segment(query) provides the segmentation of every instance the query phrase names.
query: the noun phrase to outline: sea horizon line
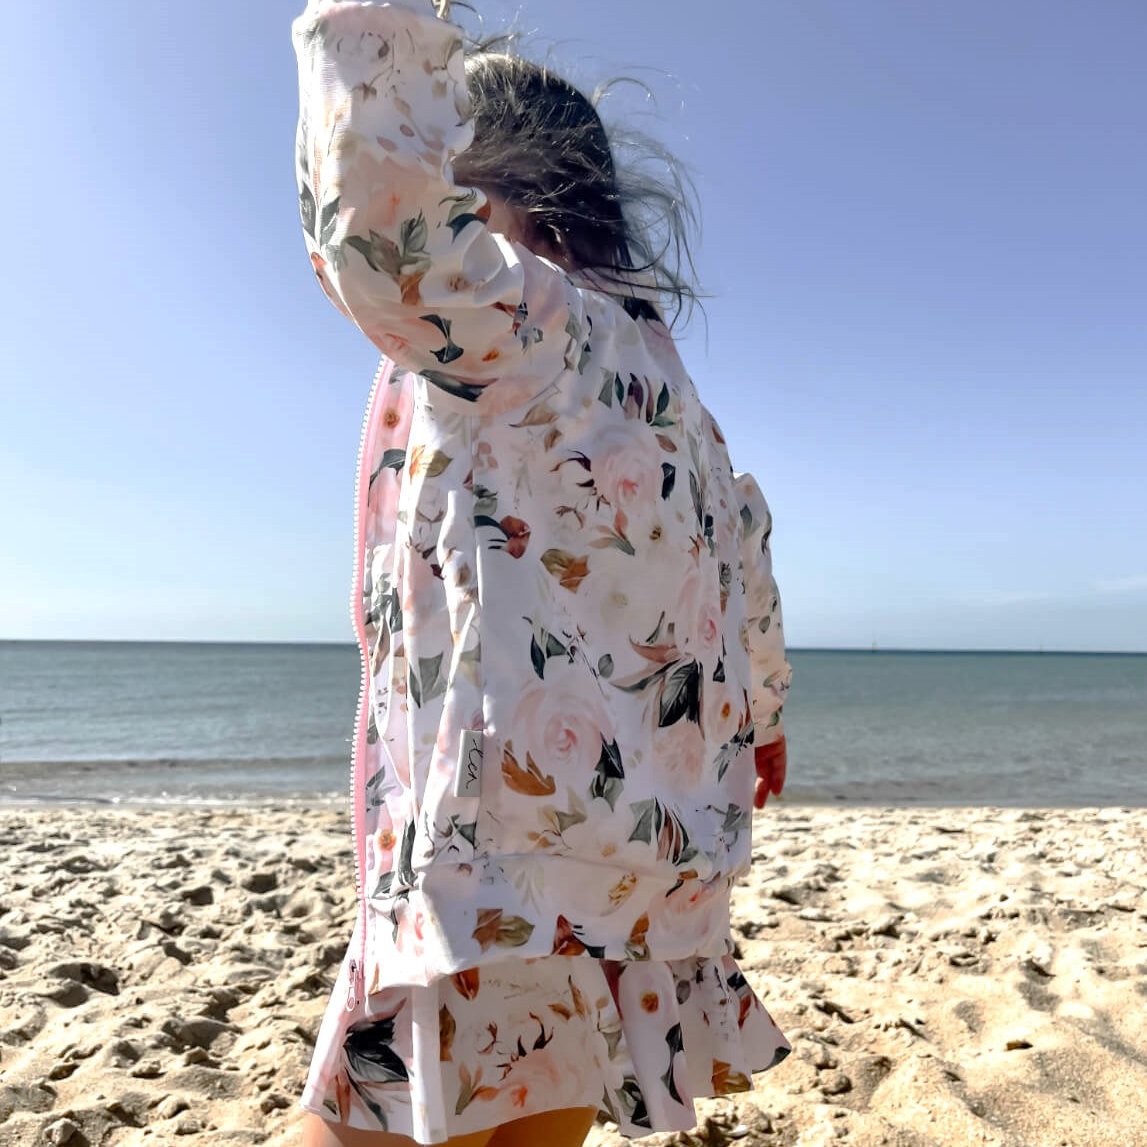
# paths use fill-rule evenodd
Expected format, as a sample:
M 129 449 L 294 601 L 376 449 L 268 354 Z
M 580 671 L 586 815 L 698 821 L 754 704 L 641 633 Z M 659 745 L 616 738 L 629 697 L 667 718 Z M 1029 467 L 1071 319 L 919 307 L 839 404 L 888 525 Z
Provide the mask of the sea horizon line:
M 795 645 L 787 647 L 789 653 L 822 653 L 883 655 L 1020 656 L 1070 656 L 1147 657 L 1147 650 L 1031 648 L 978 647 L 888 646 L 873 643 L 866 645 Z M 239 647 L 246 648 L 272 647 L 309 648 L 354 648 L 355 642 L 351 637 L 345 640 L 237 639 L 166 638 L 162 639 L 132 638 L 60 638 L 0 637 L 0 645 L 133 646 Z

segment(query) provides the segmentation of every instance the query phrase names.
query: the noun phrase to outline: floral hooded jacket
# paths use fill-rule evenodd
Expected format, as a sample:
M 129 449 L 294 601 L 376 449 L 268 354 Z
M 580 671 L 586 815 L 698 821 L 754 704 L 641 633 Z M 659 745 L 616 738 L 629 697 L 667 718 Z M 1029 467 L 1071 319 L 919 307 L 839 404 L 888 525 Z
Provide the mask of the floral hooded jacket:
M 364 654 L 364 695 L 355 750 L 354 801 L 362 914 L 358 971 L 367 989 L 421 982 L 496 960 L 553 954 L 665 961 L 728 951 L 728 888 L 749 861 L 754 744 L 775 738 L 789 678 L 769 554 L 770 513 L 752 477 L 734 478 L 722 433 L 701 403 L 663 324 L 635 318 L 588 276 L 578 280 L 487 228 L 485 196 L 452 182 L 451 161 L 472 139 L 460 33 L 426 3 L 311 2 L 293 27 L 301 80 L 297 162 L 302 221 L 311 262 L 327 295 L 385 355 L 368 407 L 359 470 L 355 619 Z

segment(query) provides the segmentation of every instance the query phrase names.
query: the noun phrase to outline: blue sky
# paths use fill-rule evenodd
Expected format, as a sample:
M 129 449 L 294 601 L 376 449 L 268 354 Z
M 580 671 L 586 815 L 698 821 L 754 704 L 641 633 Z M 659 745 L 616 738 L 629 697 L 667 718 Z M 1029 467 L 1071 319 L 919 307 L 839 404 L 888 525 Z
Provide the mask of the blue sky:
M 621 89 L 606 110 L 660 136 L 693 170 L 705 220 L 698 265 L 712 298 L 682 348 L 700 390 L 726 430 L 738 468 L 756 471 L 773 505 L 775 558 L 791 645 L 1147 650 L 1147 68 L 1147 5 L 1124 2 L 766 0 L 704 5 L 658 0 L 478 2 L 490 28 L 516 22 L 585 86 L 621 73 L 641 77 L 659 96 L 653 116 L 636 88 Z M 10 240 L 0 302 L 5 367 L 0 385 L 0 638 L 347 640 L 354 454 L 375 352 L 324 300 L 309 273 L 298 228 L 292 166 L 296 91 L 288 24 L 302 4 L 83 4 L 65 0 L 9 7 L 0 88 Z

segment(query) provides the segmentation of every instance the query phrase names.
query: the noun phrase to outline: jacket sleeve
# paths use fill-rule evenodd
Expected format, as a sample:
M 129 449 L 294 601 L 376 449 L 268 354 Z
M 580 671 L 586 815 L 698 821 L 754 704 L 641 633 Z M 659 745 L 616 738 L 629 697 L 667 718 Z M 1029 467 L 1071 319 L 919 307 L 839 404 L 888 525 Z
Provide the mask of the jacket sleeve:
M 754 725 L 754 743 L 759 746 L 783 737 L 782 709 L 791 680 L 791 669 L 785 653 L 780 596 L 772 572 L 770 541 L 772 518 L 766 501 L 755 479 L 749 474 L 740 474 L 735 481 L 742 524 L 741 558 L 746 588 L 748 636 L 752 678 L 751 702 Z
M 580 295 L 561 270 L 487 229 L 488 208 L 482 191 L 453 184 L 451 161 L 473 138 L 461 35 L 454 25 L 436 17 L 430 0 L 370 3 L 312 0 L 292 27 L 301 89 L 296 160 L 302 222 L 310 260 L 328 297 L 387 355 L 463 402 L 477 402 L 494 379 L 541 389 L 577 363 L 587 337 Z

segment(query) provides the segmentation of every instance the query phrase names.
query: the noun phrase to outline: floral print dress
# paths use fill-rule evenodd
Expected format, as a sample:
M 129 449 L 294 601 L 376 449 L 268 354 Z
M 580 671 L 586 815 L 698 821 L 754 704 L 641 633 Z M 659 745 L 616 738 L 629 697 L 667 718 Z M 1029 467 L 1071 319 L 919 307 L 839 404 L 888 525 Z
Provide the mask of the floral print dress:
M 359 470 L 355 618 L 365 663 L 353 789 L 361 916 L 323 1026 L 304 1103 L 334 1119 L 433 1141 L 550 1107 L 597 1105 L 631 1134 L 692 1124 L 691 1096 L 741 1089 L 788 1048 L 730 957 L 729 888 L 749 863 L 754 744 L 776 737 L 789 676 L 769 555 L 769 511 L 751 477 L 734 478 L 722 433 L 700 401 L 663 323 L 631 317 L 617 286 L 569 275 L 489 230 L 483 193 L 453 184 L 450 161 L 472 137 L 460 35 L 426 3 L 312 3 L 295 24 L 301 100 L 297 160 L 302 221 L 312 265 L 326 294 L 387 356 L 368 405 Z
M 363 1129 L 387 1130 L 427 1144 L 486 1129 L 544 1111 L 588 1107 L 614 1122 L 630 1137 L 695 1126 L 694 1098 L 749 1091 L 753 1074 L 785 1059 L 790 1047 L 730 956 L 715 960 L 605 962 L 552 956 L 524 962 L 509 961 L 460 972 L 425 987 L 389 987 L 371 995 L 347 1014 L 338 991 L 346 988 L 346 964 L 320 1033 L 315 1061 L 303 1098 L 304 1107 L 326 1118 Z

